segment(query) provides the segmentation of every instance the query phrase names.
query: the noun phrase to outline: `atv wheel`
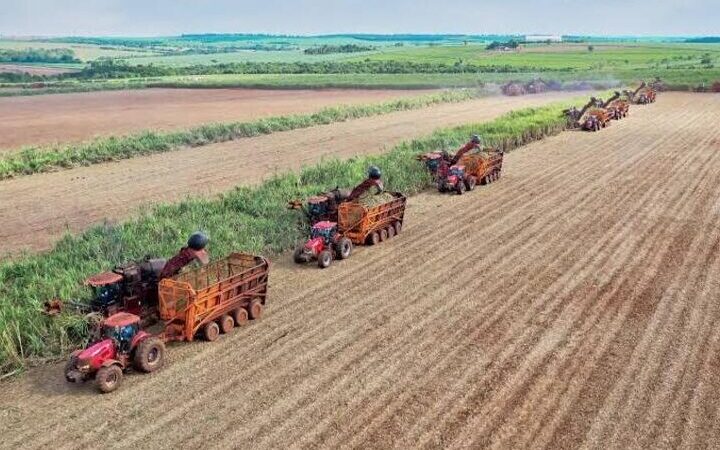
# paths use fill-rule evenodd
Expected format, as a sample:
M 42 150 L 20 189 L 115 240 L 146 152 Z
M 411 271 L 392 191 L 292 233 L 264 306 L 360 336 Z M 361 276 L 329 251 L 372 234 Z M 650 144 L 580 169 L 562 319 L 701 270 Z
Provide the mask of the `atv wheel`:
M 344 237 L 339 240 L 336 246 L 336 257 L 340 260 L 348 258 L 351 255 L 353 247 L 352 241 L 348 237 Z
M 300 264 L 309 262 L 308 261 L 307 256 L 304 251 L 304 246 L 301 245 L 295 249 L 294 256 L 294 262 Z
M 245 325 L 248 321 L 249 320 L 248 311 L 243 308 L 238 308 L 238 309 L 234 311 L 233 316 L 234 321 L 236 325 L 237 326 L 241 326 Z
M 135 351 L 134 366 L 137 370 L 148 373 L 156 370 L 162 367 L 164 360 L 165 345 L 162 340 L 156 337 L 149 337 L 139 343 L 137 348 Z
M 123 373 L 121 368 L 117 365 L 110 365 L 112 366 L 103 367 L 98 371 L 95 377 L 96 387 L 103 393 L 110 393 L 117 389 L 123 378 Z
M 465 182 L 467 191 L 472 191 L 475 189 L 477 182 L 476 178 L 473 176 L 468 176 Z
M 219 327 L 217 323 L 213 321 L 206 324 L 203 329 L 203 336 L 207 341 L 212 342 L 218 339 L 220 332 Z
M 219 319 L 219 325 L 221 333 L 226 334 L 230 332 L 234 327 L 234 320 L 230 315 L 226 314 Z
M 323 250 L 318 256 L 318 266 L 323 269 L 328 267 L 331 265 L 332 261 L 332 253 L 328 250 Z
M 248 307 L 248 314 L 250 319 L 254 320 L 258 320 L 262 317 L 264 308 L 261 299 L 255 297 L 250 303 Z

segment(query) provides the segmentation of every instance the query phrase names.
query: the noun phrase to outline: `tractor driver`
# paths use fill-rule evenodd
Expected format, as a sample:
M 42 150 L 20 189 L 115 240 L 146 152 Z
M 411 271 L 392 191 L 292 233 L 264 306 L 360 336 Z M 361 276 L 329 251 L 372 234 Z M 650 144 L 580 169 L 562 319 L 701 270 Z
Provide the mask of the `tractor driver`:
M 482 150 L 482 142 L 481 138 L 477 135 L 473 135 L 470 141 L 464 145 L 461 149 L 459 149 L 455 156 L 449 159 L 449 165 L 454 165 L 467 153 L 472 150 L 476 148 Z
M 371 166 L 368 170 L 368 178 L 353 189 L 347 199 L 349 201 L 356 200 L 364 195 L 374 187 L 376 190 L 376 194 L 382 193 L 384 190 L 384 185 L 381 179 L 382 173 L 380 169 L 376 166 Z
M 201 232 L 194 232 L 189 238 L 187 242 L 187 246 L 183 247 L 178 253 L 165 264 L 160 274 L 159 279 L 172 277 L 176 275 L 186 266 L 194 261 L 200 262 L 200 264 L 205 265 L 209 262 L 209 254 L 205 248 L 209 241 L 208 236 Z

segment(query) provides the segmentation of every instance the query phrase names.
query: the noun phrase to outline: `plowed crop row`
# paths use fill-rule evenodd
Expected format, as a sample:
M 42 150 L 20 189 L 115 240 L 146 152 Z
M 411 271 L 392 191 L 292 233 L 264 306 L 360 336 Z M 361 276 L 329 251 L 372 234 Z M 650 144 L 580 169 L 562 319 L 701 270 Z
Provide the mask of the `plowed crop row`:
M 199 446 L 260 448 L 373 447 L 609 448 L 712 447 L 720 443 L 720 277 L 720 210 L 720 130 L 713 126 L 720 118 L 720 97 L 669 93 L 647 108 L 634 108 L 630 117 L 598 133 L 568 132 L 508 154 L 502 180 L 460 197 L 430 192 L 410 199 L 404 234 L 375 248 L 361 248 L 353 257 L 326 270 L 292 265 L 289 255 L 276 262 L 271 277 L 271 303 L 263 321 L 223 337 L 219 342 L 172 346 L 167 367 L 155 374 L 130 376 L 120 391 L 100 398 L 90 387 L 66 386 L 59 366 L 38 369 L 0 388 L 0 447 L 84 447 L 107 443 L 131 447 Z

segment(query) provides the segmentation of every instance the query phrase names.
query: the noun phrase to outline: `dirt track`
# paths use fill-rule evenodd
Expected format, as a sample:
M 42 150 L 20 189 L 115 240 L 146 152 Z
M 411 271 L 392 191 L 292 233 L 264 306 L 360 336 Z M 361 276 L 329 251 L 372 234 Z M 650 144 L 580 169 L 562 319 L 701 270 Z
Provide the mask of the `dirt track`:
M 0 151 L 16 150 L 19 146 L 86 140 L 96 136 L 125 134 L 141 130 L 154 129 L 168 130 L 185 128 L 202 123 L 221 121 L 246 121 L 269 116 L 314 112 L 324 107 L 342 104 L 361 104 L 419 95 L 424 92 L 401 90 L 277 90 L 228 89 L 149 89 L 137 90 L 28 96 L 0 98 Z
M 65 230 L 79 231 L 106 218 L 114 220 L 125 216 L 142 204 L 158 201 L 177 200 L 188 195 L 220 193 L 240 184 L 253 184 L 278 171 L 294 170 L 329 156 L 345 157 L 365 153 L 376 153 L 409 137 L 424 135 L 439 127 L 492 119 L 515 108 L 540 104 L 578 95 L 574 93 L 531 96 L 517 98 L 495 97 L 392 114 L 224 143 L 55 173 L 34 175 L 0 183 L 0 241 L 5 243 L 0 254 L 25 249 L 39 250 L 48 248 Z
M 274 265 L 270 306 L 264 320 L 224 337 L 220 342 L 171 347 L 169 366 L 154 375 L 130 375 L 119 393 L 100 397 L 86 387 L 66 386 L 59 365 L 36 370 L 17 381 L 0 386 L 0 429 L 5 447 L 84 447 L 108 443 L 125 447 L 211 446 L 217 448 L 364 447 L 621 448 L 717 448 L 720 443 L 720 236 L 720 129 L 720 95 L 663 94 L 656 105 L 633 109 L 629 118 L 599 133 L 565 133 L 508 155 L 505 176 L 497 183 L 461 197 L 429 193 L 411 199 L 404 234 L 374 249 L 360 249 L 352 258 L 325 271 L 292 265 L 287 256 Z

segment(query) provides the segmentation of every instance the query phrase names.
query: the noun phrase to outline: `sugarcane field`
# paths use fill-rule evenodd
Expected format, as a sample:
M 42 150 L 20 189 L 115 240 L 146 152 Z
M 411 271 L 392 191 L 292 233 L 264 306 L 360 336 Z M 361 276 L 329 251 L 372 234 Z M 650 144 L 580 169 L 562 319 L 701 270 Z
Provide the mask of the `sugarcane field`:
M 482 4 L 462 0 L 388 3 L 211 1 L 202 3 L 127 0 L 121 4 L 37 0 L 9 1 L 0 8 L 0 338 L 0 448 L 85 448 L 671 449 L 720 448 L 720 14 L 711 4 L 644 0 L 573 7 L 554 0 L 542 6 L 525 0 Z

